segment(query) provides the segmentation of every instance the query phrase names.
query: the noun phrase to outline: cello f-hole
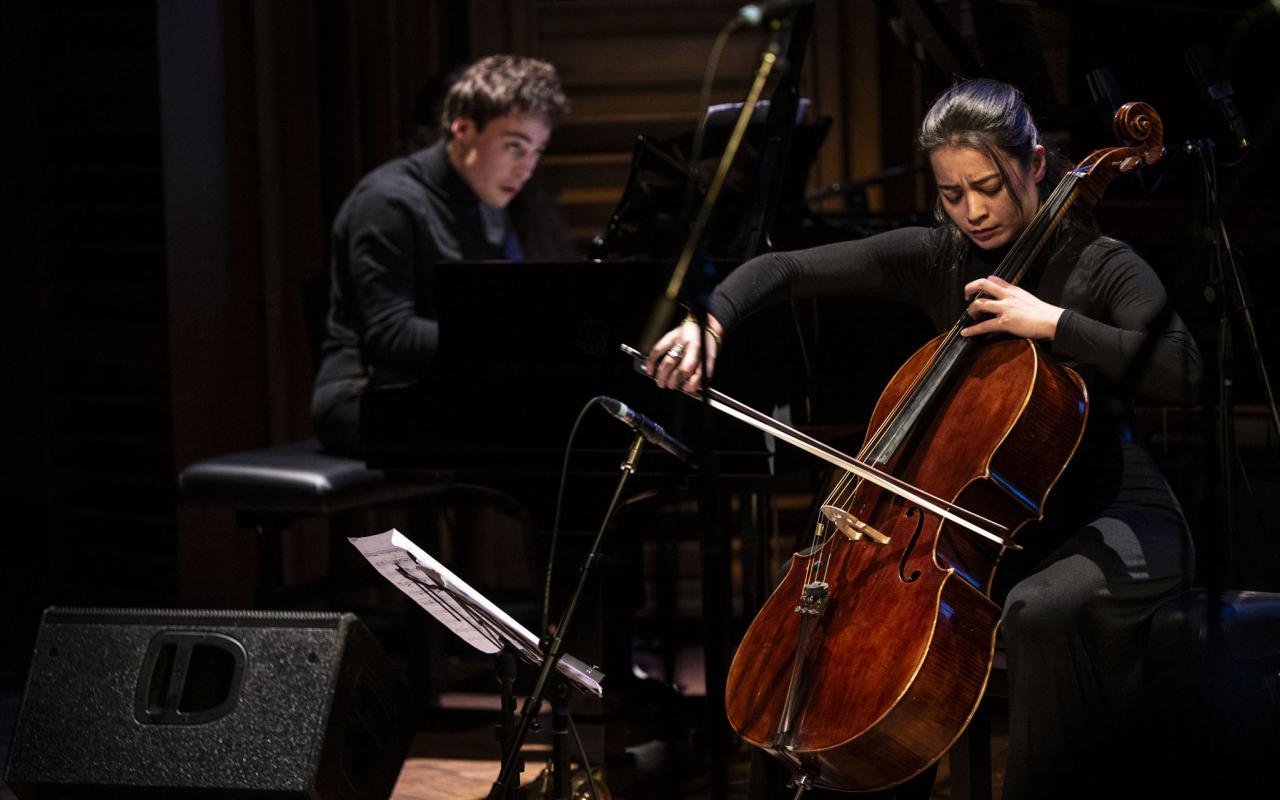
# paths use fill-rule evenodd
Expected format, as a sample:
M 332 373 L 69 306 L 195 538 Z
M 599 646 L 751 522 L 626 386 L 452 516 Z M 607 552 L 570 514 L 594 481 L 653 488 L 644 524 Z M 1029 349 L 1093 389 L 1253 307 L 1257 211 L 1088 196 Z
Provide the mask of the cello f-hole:
M 923 528 L 924 516 L 922 511 L 919 507 L 913 506 L 905 513 L 909 517 L 916 516 L 916 525 L 901 558 L 899 568 L 899 578 L 904 583 L 910 583 L 916 581 L 921 575 L 920 570 L 913 570 L 910 575 L 906 575 L 906 569 L 908 561 L 915 548 Z

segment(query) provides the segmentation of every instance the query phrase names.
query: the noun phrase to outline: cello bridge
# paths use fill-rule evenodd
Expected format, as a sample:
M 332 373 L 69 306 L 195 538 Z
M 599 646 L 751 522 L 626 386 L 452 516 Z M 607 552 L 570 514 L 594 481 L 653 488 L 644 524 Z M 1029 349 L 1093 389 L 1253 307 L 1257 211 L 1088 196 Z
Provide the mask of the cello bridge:
M 855 541 L 861 539 L 864 535 L 869 539 L 879 544 L 885 544 L 889 542 L 889 537 L 846 511 L 834 505 L 824 504 L 820 509 L 822 513 L 836 528 L 850 539 Z

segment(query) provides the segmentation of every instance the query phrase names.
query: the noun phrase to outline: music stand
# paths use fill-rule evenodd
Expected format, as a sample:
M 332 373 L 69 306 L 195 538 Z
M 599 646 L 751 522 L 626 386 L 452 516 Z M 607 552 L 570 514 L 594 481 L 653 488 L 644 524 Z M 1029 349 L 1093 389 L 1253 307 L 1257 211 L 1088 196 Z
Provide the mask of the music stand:
M 517 656 L 535 666 L 543 664 L 544 656 L 538 637 L 398 531 L 393 529 L 381 534 L 348 539 L 379 573 L 466 642 L 482 652 L 498 656 L 497 672 L 502 688 L 502 705 L 499 738 L 503 756 L 507 755 L 516 732 L 514 722 L 516 705 L 513 688 Z M 602 697 L 603 672 L 565 653 L 556 664 L 557 671 L 566 681 L 584 692 Z M 511 786 L 507 793 L 514 798 L 517 786 Z M 557 754 L 557 758 L 567 762 L 567 754 Z

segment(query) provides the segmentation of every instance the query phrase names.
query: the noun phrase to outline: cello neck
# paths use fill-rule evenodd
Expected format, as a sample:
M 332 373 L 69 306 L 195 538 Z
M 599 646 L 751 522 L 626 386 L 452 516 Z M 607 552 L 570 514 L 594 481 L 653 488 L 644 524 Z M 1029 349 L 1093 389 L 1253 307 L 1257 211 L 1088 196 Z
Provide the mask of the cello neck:
M 995 275 L 1014 285 L 1019 284 L 1030 266 L 1036 259 L 1057 230 L 1079 195 L 1081 174 L 1074 170 L 1065 175 L 1051 194 L 1041 205 L 1032 219 L 1018 237 L 995 271 Z M 963 315 L 957 325 L 962 327 L 967 321 L 967 315 Z
M 929 412 L 934 399 L 949 382 L 959 363 L 979 342 L 960 336 L 960 331 L 972 322 L 966 313 L 962 313 L 938 348 L 929 365 L 892 415 L 870 439 L 860 456 L 869 463 L 883 466 L 891 463 L 899 449 L 920 420 Z M 1019 283 L 1058 229 L 1063 219 L 1080 195 L 1081 180 L 1085 173 L 1077 169 L 1066 174 L 1022 231 L 995 271 L 995 275 L 1015 285 Z

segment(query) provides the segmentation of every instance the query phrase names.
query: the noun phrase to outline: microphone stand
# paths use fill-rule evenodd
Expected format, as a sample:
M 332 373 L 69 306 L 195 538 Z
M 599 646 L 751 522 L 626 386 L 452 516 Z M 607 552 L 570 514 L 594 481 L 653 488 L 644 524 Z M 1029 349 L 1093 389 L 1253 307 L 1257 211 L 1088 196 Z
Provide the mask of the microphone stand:
M 772 20 L 767 45 L 761 55 L 756 74 L 663 294 L 655 304 L 640 340 L 641 349 L 648 352 L 669 324 L 710 217 L 769 77 L 783 53 L 791 27 L 778 20 Z M 731 547 L 720 524 L 716 461 L 712 441 L 715 416 L 704 396 L 702 415 L 703 429 L 699 457 L 702 466 L 699 504 L 705 535 L 703 545 L 703 585 L 704 617 L 728 621 L 728 599 L 720 588 L 728 582 L 727 557 Z M 727 798 L 729 731 L 725 727 L 724 697 L 727 642 L 722 641 L 728 632 L 722 629 L 707 639 L 705 657 L 708 701 L 706 711 L 707 734 L 712 764 L 711 788 L 715 800 Z M 710 295 L 699 287 L 691 304 L 701 339 L 700 353 L 702 373 L 706 381 L 707 325 L 707 301 Z M 698 272 L 705 276 L 707 271 L 701 263 Z
M 663 294 L 656 303 L 640 340 L 640 348 L 646 352 L 655 344 L 669 323 L 696 251 L 728 174 L 730 167 L 744 137 L 763 89 L 782 51 L 786 27 L 775 20 L 771 25 L 771 34 L 755 77 L 718 165 Z M 705 309 L 702 320 L 705 326 Z
M 565 636 L 588 578 L 599 559 L 599 550 L 606 530 L 613 517 L 626 484 L 634 473 L 645 442 L 644 434 L 636 433 L 620 469 L 621 473 L 615 490 L 590 550 L 582 565 L 576 587 L 556 627 L 554 636 L 543 645 L 543 660 L 533 689 L 523 705 L 520 720 L 509 742 L 500 772 L 489 793 L 488 800 L 504 800 L 515 787 L 507 787 L 513 776 L 518 775 L 519 755 L 524 739 L 535 720 L 548 687 L 549 680 L 562 656 Z M 568 790 L 569 784 L 568 775 L 555 775 L 556 796 L 552 800 L 569 800 Z M 568 759 L 559 753 L 554 759 L 554 768 L 558 772 Z M 556 742 L 563 742 L 566 737 L 557 737 Z
M 517 675 L 517 656 L 515 650 L 507 643 L 500 652 L 496 667 L 496 675 L 501 688 L 501 707 L 499 720 L 495 732 L 503 759 L 509 753 L 514 740 L 516 704 L 514 686 Z M 516 787 L 512 787 L 503 793 L 503 800 L 516 800 Z M 523 759 L 518 759 L 516 770 L 523 770 Z
M 666 292 L 650 321 L 651 339 L 646 332 L 646 347 L 651 347 L 668 319 L 685 282 L 686 271 L 696 252 L 733 160 L 739 149 L 770 73 L 776 65 L 787 38 L 788 27 L 775 20 L 755 77 L 689 235 Z M 730 622 L 731 606 L 724 587 L 730 585 L 729 564 L 732 544 L 721 520 L 717 460 L 713 445 L 716 417 L 704 399 L 701 416 L 699 509 L 704 534 L 702 548 L 704 618 Z M 709 632 L 705 641 L 704 668 L 707 700 L 704 721 L 711 764 L 711 788 L 713 800 L 726 800 L 728 784 L 728 764 L 732 741 L 725 710 L 726 668 L 731 651 L 727 627 Z M 701 372 L 706 383 L 708 333 L 709 265 L 699 264 L 695 273 L 697 286 L 690 305 L 699 329 Z
M 1233 475 L 1239 462 L 1234 421 L 1234 355 L 1232 325 L 1232 313 L 1238 315 L 1247 336 L 1249 350 L 1261 380 L 1273 428 L 1280 436 L 1280 417 L 1253 318 L 1244 280 L 1236 264 L 1217 195 L 1216 156 L 1212 139 L 1187 142 L 1187 151 L 1198 154 L 1206 187 L 1206 214 L 1212 246 L 1207 294 L 1218 306 L 1216 395 L 1217 419 L 1207 428 L 1213 432 L 1218 482 L 1222 492 L 1219 504 L 1220 538 L 1227 551 L 1225 565 L 1218 561 L 1217 547 L 1206 548 L 1214 561 L 1207 565 L 1207 579 L 1211 589 L 1217 589 L 1225 571 L 1234 573 L 1237 558 L 1236 503 Z M 1217 596 L 1217 591 L 1210 591 L 1211 604 Z M 1216 618 L 1216 609 L 1211 608 L 1212 618 Z

